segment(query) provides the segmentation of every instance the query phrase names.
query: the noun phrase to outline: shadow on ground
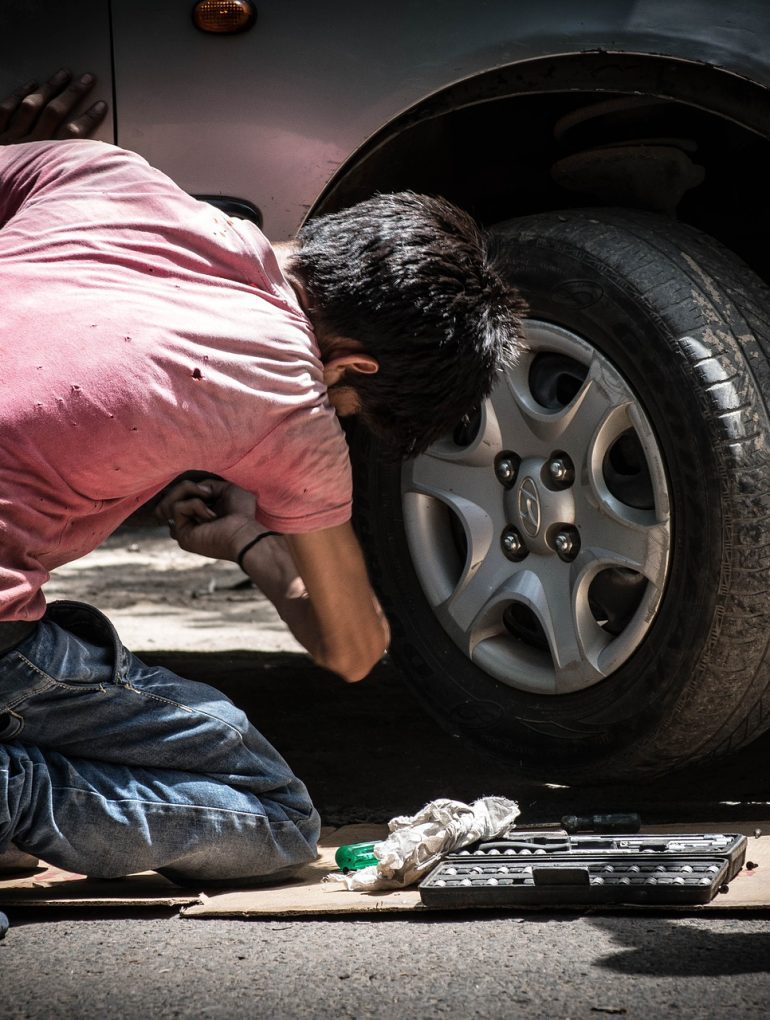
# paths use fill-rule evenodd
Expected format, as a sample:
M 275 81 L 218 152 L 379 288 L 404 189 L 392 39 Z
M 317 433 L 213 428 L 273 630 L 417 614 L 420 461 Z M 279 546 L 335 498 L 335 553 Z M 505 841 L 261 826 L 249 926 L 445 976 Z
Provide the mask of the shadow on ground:
M 687 978 L 702 976 L 712 977 L 742 974 L 766 974 L 770 969 L 767 951 L 767 930 L 758 926 L 753 930 L 737 930 L 729 924 L 706 928 L 662 918 L 647 922 L 647 932 L 641 932 L 639 923 L 625 923 L 617 917 L 592 916 L 589 920 L 591 926 L 606 933 L 616 944 L 616 949 L 594 962 L 598 968 L 620 975 Z
M 516 776 L 509 768 L 486 758 L 443 732 L 415 701 L 392 666 L 382 663 L 364 683 L 347 685 L 297 654 L 248 652 L 206 653 L 142 653 L 143 660 L 165 665 L 181 675 L 213 684 L 227 693 L 276 746 L 307 785 L 326 824 L 387 820 L 395 815 L 414 812 L 427 801 L 442 796 L 468 801 L 486 794 L 502 794 L 520 801 L 523 824 L 557 821 L 564 813 L 613 810 L 638 810 L 646 823 L 770 819 L 770 771 L 766 766 L 770 750 L 770 733 L 736 756 L 707 767 L 701 766 L 646 785 L 554 789 Z

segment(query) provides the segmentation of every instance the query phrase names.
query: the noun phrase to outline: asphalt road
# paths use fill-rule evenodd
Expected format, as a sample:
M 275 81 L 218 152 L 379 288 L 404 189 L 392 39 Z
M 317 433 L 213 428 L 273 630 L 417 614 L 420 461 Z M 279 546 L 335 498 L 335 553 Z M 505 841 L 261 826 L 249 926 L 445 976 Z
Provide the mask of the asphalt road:
M 703 1018 L 767 1016 L 770 999 L 770 912 L 728 916 L 680 915 L 458 913 L 418 918 L 247 920 L 181 919 L 170 911 L 116 915 L 91 910 L 70 914 L 10 911 L 12 928 L 0 946 L 0 1018 L 203 1017 L 353 1018 L 466 1017 L 588 1018 L 602 1016 Z M 383 666 L 364 684 L 348 686 L 291 655 L 172 653 L 154 656 L 184 674 L 217 683 L 241 703 L 307 782 L 326 823 L 379 820 L 413 810 L 436 795 L 470 799 L 490 792 L 519 798 L 525 823 L 552 821 L 569 810 L 639 809 L 646 821 L 768 819 L 770 739 L 764 738 L 732 761 L 641 788 L 551 789 L 517 779 L 509 770 L 458 745 L 419 710 L 392 670 Z
M 1 1015 L 9 1019 L 46 1018 L 165 1017 L 384 1018 L 584 1018 L 617 1015 L 633 1018 L 742 1018 L 768 1015 L 769 919 L 724 919 L 605 916 L 541 916 L 526 918 L 475 914 L 428 920 L 199 921 L 174 918 L 50 918 L 18 921 L 0 947 Z

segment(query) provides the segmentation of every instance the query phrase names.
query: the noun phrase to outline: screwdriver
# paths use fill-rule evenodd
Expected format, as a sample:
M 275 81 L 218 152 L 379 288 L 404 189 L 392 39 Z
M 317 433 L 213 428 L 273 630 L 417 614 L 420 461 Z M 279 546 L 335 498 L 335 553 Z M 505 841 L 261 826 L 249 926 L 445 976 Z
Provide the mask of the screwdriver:
M 561 825 L 569 835 L 581 832 L 625 833 L 630 834 L 639 832 L 641 825 L 641 819 L 639 813 L 611 813 L 607 814 L 577 815 L 566 815 L 561 818 Z
M 344 872 L 360 870 L 378 863 L 378 858 L 373 854 L 374 842 L 365 842 L 339 846 L 335 854 L 335 862 L 340 870 Z

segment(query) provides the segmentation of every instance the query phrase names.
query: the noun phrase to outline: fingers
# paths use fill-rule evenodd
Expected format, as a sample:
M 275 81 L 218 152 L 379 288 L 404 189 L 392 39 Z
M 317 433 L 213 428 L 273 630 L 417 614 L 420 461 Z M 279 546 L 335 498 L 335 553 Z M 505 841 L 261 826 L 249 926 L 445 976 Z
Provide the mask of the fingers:
M 75 79 L 68 69 L 60 69 L 43 86 L 32 81 L 19 88 L 0 105 L 0 143 L 8 143 L 63 138 L 80 138 L 90 135 L 102 121 L 107 113 L 107 104 L 101 100 L 93 104 L 84 112 L 73 118 L 72 113 L 94 86 L 95 78 L 88 72 Z
M 178 532 L 191 525 L 206 523 L 217 519 L 217 515 L 201 498 L 194 497 L 184 500 L 180 500 L 173 504 L 168 520 L 173 522 L 175 527 Z
M 106 115 L 108 107 L 105 101 L 97 101 L 82 114 L 78 117 L 67 121 L 60 132 L 60 137 L 71 138 L 82 138 L 89 137 L 103 120 Z
M 200 483 L 186 479 L 174 485 L 165 493 L 155 509 L 155 515 L 159 520 L 164 522 L 173 517 L 173 510 L 176 503 L 196 496 L 202 501 L 210 500 L 219 494 L 218 488 L 223 484 L 214 479 Z
M 70 72 L 65 69 L 60 69 L 45 83 L 26 95 L 18 107 L 9 128 L 17 140 L 39 140 L 43 136 L 34 131 L 48 102 L 63 89 L 71 77 Z
M 217 519 L 217 515 L 199 497 L 177 501 L 172 508 L 168 520 L 171 537 L 182 543 L 185 535 L 198 525 L 210 522 Z
M 35 79 L 19 87 L 0 104 L 0 135 L 5 131 L 13 115 L 20 105 L 23 99 L 38 87 L 38 83 Z
M 27 140 L 40 140 L 63 136 L 74 137 L 68 130 L 74 121 L 68 119 L 84 97 L 93 87 L 95 80 L 93 75 L 85 74 L 73 81 L 68 71 L 61 78 L 56 76 L 49 82 L 45 100 L 41 106 L 36 123 L 31 126 Z M 29 102 L 32 97 L 27 97 L 22 104 Z M 102 115 L 106 112 L 106 103 Z M 67 88 L 62 88 L 68 82 Z M 82 120 L 81 116 L 76 120 Z

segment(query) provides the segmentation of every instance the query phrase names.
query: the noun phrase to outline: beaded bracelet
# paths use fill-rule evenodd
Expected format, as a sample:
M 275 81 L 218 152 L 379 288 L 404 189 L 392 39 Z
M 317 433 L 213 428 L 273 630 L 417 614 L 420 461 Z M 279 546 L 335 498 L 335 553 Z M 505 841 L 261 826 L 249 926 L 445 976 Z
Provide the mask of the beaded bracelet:
M 236 561 L 241 570 L 247 573 L 244 566 L 244 558 L 249 550 L 263 539 L 270 536 L 278 536 L 280 533 L 273 531 L 265 531 L 244 545 L 238 555 Z

